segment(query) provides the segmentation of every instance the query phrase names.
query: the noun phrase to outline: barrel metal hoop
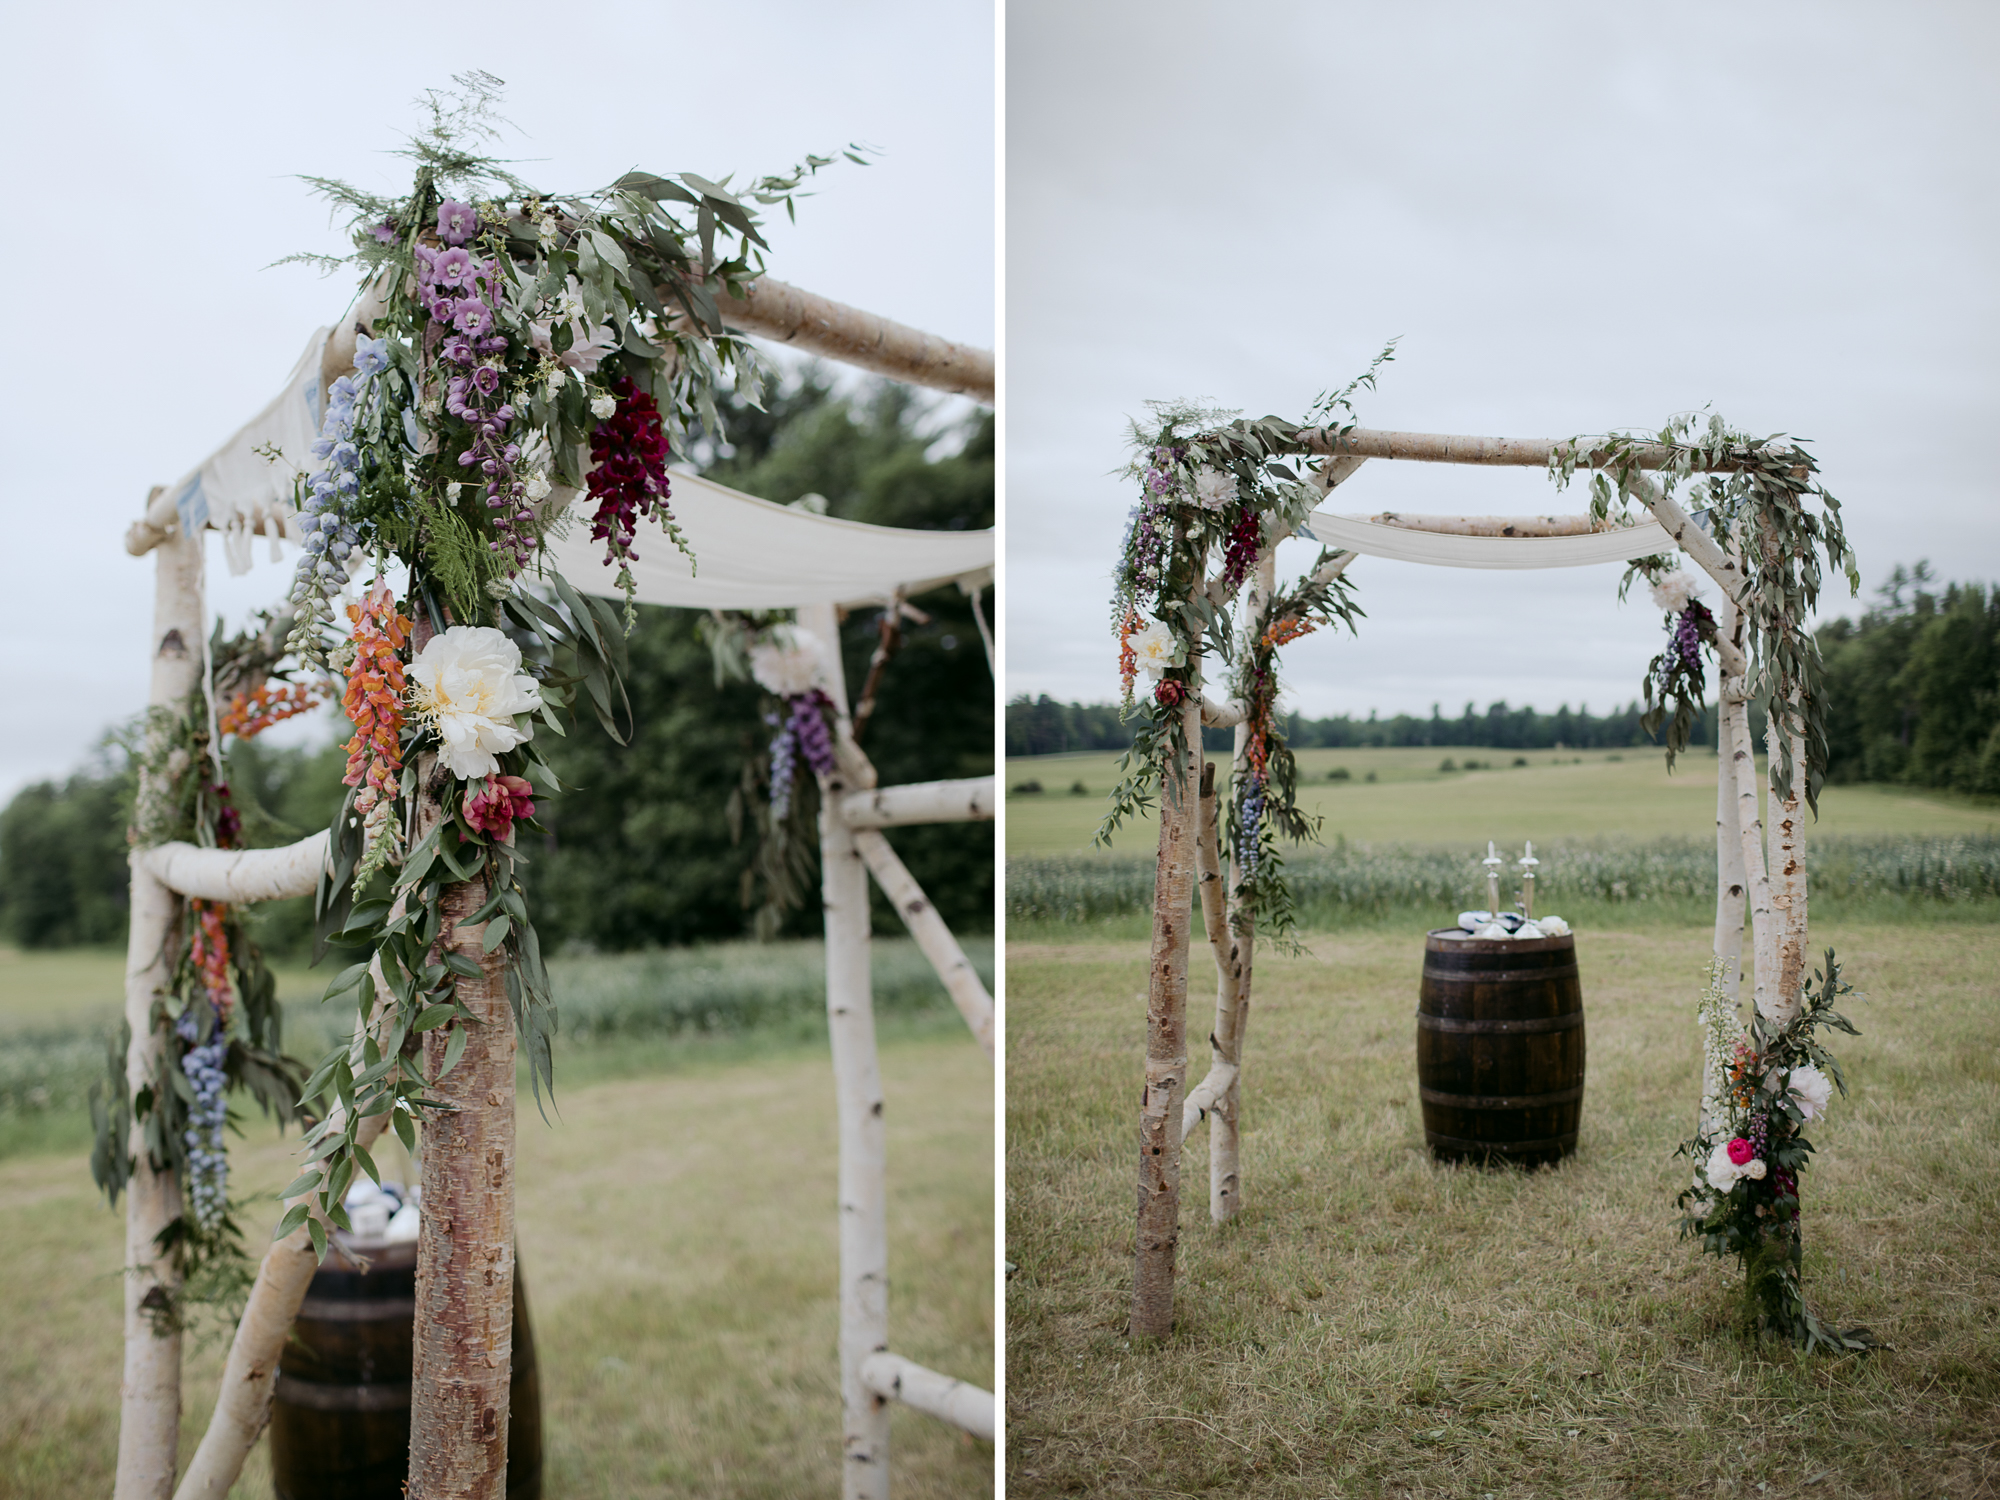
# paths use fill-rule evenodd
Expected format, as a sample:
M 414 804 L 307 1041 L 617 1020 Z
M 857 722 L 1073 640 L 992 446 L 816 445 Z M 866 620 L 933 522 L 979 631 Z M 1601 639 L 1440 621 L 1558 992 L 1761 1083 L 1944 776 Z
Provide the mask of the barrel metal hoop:
M 1425 980 L 1435 982 L 1474 983 L 1502 983 L 1525 980 L 1530 981 L 1574 978 L 1579 977 L 1580 971 L 1576 961 L 1562 965 L 1543 968 L 1482 969 L 1443 969 L 1426 967 L 1422 975 Z
M 1549 1093 L 1520 1096 L 1480 1096 L 1455 1094 L 1420 1085 L 1420 1096 L 1424 1102 L 1456 1108 L 1491 1110 L 1510 1110 L 1546 1107 L 1576 1102 L 1584 1095 L 1584 1085 L 1580 1083 L 1569 1088 Z
M 1416 1014 L 1420 1030 L 1454 1033 L 1489 1034 L 1525 1034 L 1558 1032 L 1582 1026 L 1586 1017 L 1581 1009 L 1560 1015 L 1546 1017 L 1473 1019 L 1434 1016 L 1421 1011 Z
M 377 1412 L 410 1409 L 412 1402 L 411 1384 L 362 1384 L 336 1385 L 302 1380 L 279 1371 L 275 1388 L 276 1402 L 299 1408 L 323 1411 Z
M 1513 1155 L 1573 1149 L 1578 1141 L 1578 1132 L 1570 1132 L 1556 1137 L 1513 1142 L 1477 1141 L 1426 1132 L 1430 1146 L 1475 1153 L 1487 1153 Z

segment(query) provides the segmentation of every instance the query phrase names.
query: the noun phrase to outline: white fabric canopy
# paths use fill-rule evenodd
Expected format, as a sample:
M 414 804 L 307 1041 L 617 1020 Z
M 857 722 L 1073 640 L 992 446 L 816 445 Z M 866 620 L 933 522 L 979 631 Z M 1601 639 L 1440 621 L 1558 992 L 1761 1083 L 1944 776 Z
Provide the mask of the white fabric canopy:
M 672 474 L 672 507 L 696 554 L 693 568 L 656 527 L 642 525 L 635 543 L 641 557 L 633 569 L 640 602 L 704 608 L 777 609 L 809 604 L 864 604 L 958 580 L 970 587 L 990 582 L 996 551 L 995 532 L 918 531 L 871 526 L 824 517 L 745 495 L 688 473 Z M 329 329 L 316 330 L 279 394 L 229 441 L 167 489 L 155 513 L 170 505 L 185 533 L 212 526 L 223 532 L 225 556 L 232 574 L 248 571 L 252 531 L 269 534 L 276 559 L 280 534 L 299 539 L 291 504 L 296 470 L 308 465 L 319 422 L 321 354 Z M 604 543 L 590 539 L 588 517 L 579 507 L 564 539 L 553 541 L 549 552 L 557 569 L 579 589 L 616 597 L 615 570 L 604 567 Z
M 694 552 L 694 567 L 655 526 L 641 524 L 634 544 L 640 556 L 633 568 L 639 602 L 716 609 L 774 609 L 821 603 L 854 604 L 877 602 L 959 579 L 969 587 L 989 582 L 996 551 L 994 531 L 923 531 L 878 527 L 826 517 L 749 496 L 688 473 L 671 474 L 671 507 Z M 615 570 L 604 566 L 605 544 L 590 537 L 588 518 L 580 504 L 573 512 L 567 537 L 551 542 L 548 555 L 556 567 L 575 587 L 608 597 L 616 596 Z
M 1579 566 L 1620 561 L 1673 551 L 1677 544 L 1656 520 L 1636 526 L 1574 536 L 1534 537 L 1477 536 L 1421 531 L 1315 510 L 1302 532 L 1326 545 L 1400 561 L 1464 568 L 1529 569 Z

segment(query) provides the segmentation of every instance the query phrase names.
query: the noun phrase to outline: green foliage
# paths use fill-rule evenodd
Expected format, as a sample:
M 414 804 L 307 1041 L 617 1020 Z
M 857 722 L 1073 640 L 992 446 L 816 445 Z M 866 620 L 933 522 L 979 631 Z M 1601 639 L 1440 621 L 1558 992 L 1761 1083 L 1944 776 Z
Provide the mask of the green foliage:
M 2000 796 L 2000 591 L 1975 584 L 1950 584 L 1940 592 L 1927 562 L 1912 569 L 1896 568 L 1879 591 L 1879 602 L 1856 622 L 1843 619 L 1822 626 L 1817 635 L 1826 666 L 1831 780 L 1895 782 Z
M 117 759 L 107 756 L 61 783 L 42 782 L 20 790 L 0 814 L 0 932 L 23 949 L 118 943 L 125 936 L 128 902 L 126 852 L 127 776 Z
M 1816 912 L 1831 902 L 1864 905 L 1877 919 L 1905 910 L 1942 911 L 2000 901 L 2000 838 L 1986 837 L 1807 840 L 1807 874 Z M 1403 913 L 1429 912 L 1442 922 L 1463 908 L 1485 904 L 1471 849 L 1351 845 L 1344 840 L 1293 856 L 1285 875 L 1303 921 L 1326 928 Z M 1636 903 L 1700 905 L 1714 901 L 1716 855 L 1711 841 L 1677 840 L 1601 845 L 1554 842 L 1538 846 L 1545 862 L 1538 874 L 1537 911 L 1560 912 L 1577 902 L 1608 906 Z M 1081 925 L 1139 915 L 1150 909 L 1153 891 L 1153 858 L 1067 857 L 1010 859 L 1006 876 L 1009 920 Z

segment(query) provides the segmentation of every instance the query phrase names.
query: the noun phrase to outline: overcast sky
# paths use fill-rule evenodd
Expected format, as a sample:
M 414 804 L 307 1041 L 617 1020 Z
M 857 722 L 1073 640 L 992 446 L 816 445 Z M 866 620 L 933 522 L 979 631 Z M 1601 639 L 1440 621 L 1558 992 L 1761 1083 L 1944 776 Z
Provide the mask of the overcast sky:
M 1673 412 L 1710 403 L 1737 427 L 1809 437 L 1847 519 L 1868 595 L 1893 565 L 1928 558 L 1948 579 L 2000 580 L 2000 521 L 1990 448 L 1999 393 L 2000 9 L 1988 4 L 1197 4 L 1095 5 L 1013 0 L 1007 9 L 1008 691 L 1105 702 L 1118 690 L 1105 599 L 1131 491 L 1107 475 L 1124 460 L 1123 427 L 1148 398 L 1192 398 L 1295 418 L 1400 334 L 1398 358 L 1359 408 L 1364 426 L 1532 438 L 1659 425 Z M 1368 615 L 1357 638 L 1318 636 L 1286 650 L 1289 703 L 1309 713 L 1459 712 L 1467 700 L 1610 708 L 1630 700 L 1663 632 L 1641 591 L 1620 608 L 1617 565 L 1541 572 L 1449 570 L 1363 558 L 1350 573 Z M 1372 462 L 1341 490 L 1338 509 L 1502 513 L 1582 509 L 1537 473 Z M 1857 612 L 1842 586 L 1831 612 Z
M 294 250 L 344 252 L 347 244 L 295 173 L 338 177 L 394 194 L 408 190 L 408 165 L 386 153 L 422 122 L 412 99 L 471 67 L 503 77 L 521 175 L 553 191 L 598 188 L 631 167 L 753 177 L 859 140 L 882 152 L 866 170 L 842 164 L 823 173 L 792 228 L 780 212 L 768 231 L 773 276 L 956 340 L 992 347 L 995 335 L 994 12 L 984 3 L 524 4 L 501 0 L 466 8 L 361 2 L 328 9 L 259 3 L 8 7 L 8 86 L 0 100 L 0 176 L 15 207 L 0 253 L 9 299 L 11 356 L 0 367 L 7 459 L 0 486 L 9 544 L 0 550 L 0 605 L 8 649 L 0 654 L 0 802 L 27 780 L 67 773 L 110 726 L 145 703 L 153 562 L 128 558 L 120 542 L 151 488 L 189 470 L 269 400 L 315 328 L 340 316 L 354 287 L 301 267 L 262 269 Z M 210 538 L 211 605 L 235 618 L 288 592 L 290 565 L 272 566 L 260 542 L 252 574 L 231 581 Z

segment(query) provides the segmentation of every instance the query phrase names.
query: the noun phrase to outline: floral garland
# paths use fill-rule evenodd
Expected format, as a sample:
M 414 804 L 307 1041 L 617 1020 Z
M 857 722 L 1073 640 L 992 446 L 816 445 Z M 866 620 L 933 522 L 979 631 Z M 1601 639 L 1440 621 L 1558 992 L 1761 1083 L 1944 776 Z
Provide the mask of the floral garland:
M 1780 1028 L 1755 1015 L 1747 1031 L 1737 1024 L 1723 961 L 1712 962 L 1700 1012 L 1709 1074 L 1722 1082 L 1722 1096 L 1703 1100 L 1707 1127 L 1677 1149 L 1696 1162 L 1696 1183 L 1679 1195 L 1682 1235 L 1700 1238 L 1704 1252 L 1736 1256 L 1745 1274 L 1745 1323 L 1754 1331 L 1772 1331 L 1805 1349 L 1858 1350 L 1876 1346 L 1868 1329 L 1835 1330 L 1810 1311 L 1801 1288 L 1800 1181 L 1814 1148 L 1804 1133 L 1809 1124 L 1824 1117 L 1834 1091 L 1848 1092 L 1838 1064 L 1815 1037 L 1822 1027 L 1857 1035 L 1854 1027 L 1832 1004 L 1851 992 L 1830 949 L 1823 969 L 1807 982 L 1800 1014 Z
M 837 771 L 833 732 L 836 705 L 826 689 L 828 677 L 819 642 L 786 619 L 762 613 L 717 612 L 706 625 L 718 679 L 753 680 L 769 697 L 760 717 L 773 734 L 761 750 L 748 754 L 725 809 L 733 842 L 741 842 L 747 823 L 758 837 L 742 886 L 742 905 L 754 911 L 754 932 L 762 940 L 775 936 L 785 917 L 802 903 L 809 887 L 817 841 L 818 781 Z
M 535 825 L 538 796 L 561 788 L 535 747 L 540 730 L 562 735 L 583 703 L 621 743 L 630 712 L 621 683 L 639 522 L 650 518 L 682 552 L 689 547 L 671 512 L 666 462 L 691 430 L 719 431 L 713 389 L 727 385 L 754 402 L 763 377 L 751 346 L 725 330 L 718 307 L 763 271 L 757 205 L 791 206 L 801 183 L 833 158 L 810 157 L 789 175 L 759 178 L 740 192 L 700 177 L 630 173 L 599 193 L 545 196 L 453 138 L 477 125 L 486 80 L 473 78 L 470 104 L 409 144 L 418 167 L 410 194 L 390 200 L 332 181 L 317 186 L 352 210 L 352 264 L 378 307 L 349 374 L 336 381 L 298 498 L 307 549 L 294 582 L 293 652 L 339 672 L 355 734 L 315 906 L 315 958 L 334 942 L 369 954 L 333 979 L 327 998 L 350 995 L 364 1018 L 388 995 L 376 1033 L 325 1058 L 301 1089 L 318 1118 L 279 1238 L 304 1223 L 323 1254 L 326 1224 L 349 1228 L 341 1202 L 356 1173 L 375 1171 L 357 1136 L 362 1118 L 387 1112 L 407 1145 L 436 1085 L 463 1056 L 470 1016 L 457 982 L 495 971 L 504 977 L 536 1095 L 552 1082 L 553 997 L 520 877 L 519 832 Z M 581 496 L 626 598 L 625 620 L 549 568 L 545 543 Z M 444 892 L 476 881 L 486 898 L 461 924 L 484 926 L 485 966 L 441 946 Z M 441 1027 L 448 1043 L 428 1073 L 415 1039 Z M 366 563 L 373 577 L 358 603 L 346 599 Z
M 1643 684 L 1645 703 L 1639 724 L 1648 735 L 1657 735 L 1665 724 L 1664 746 L 1669 770 L 1690 740 L 1704 708 L 1706 681 L 1703 647 L 1713 649 L 1717 636 L 1716 618 L 1696 596 L 1696 578 L 1684 571 L 1660 572 L 1657 568 L 1649 589 L 1653 601 L 1665 614 L 1670 639 L 1666 648 L 1649 662 Z M 1673 704 L 1671 721 L 1666 717 L 1669 703 Z
M 185 1304 L 227 1300 L 241 1289 L 245 1258 L 230 1208 L 226 1131 L 232 1121 L 228 1095 L 246 1092 L 279 1120 L 294 1117 L 306 1066 L 283 1054 L 275 981 L 238 911 L 225 903 L 193 899 L 183 902 L 170 983 L 149 1021 L 172 1038 L 153 1076 L 133 1095 L 126 1090 L 124 1044 L 107 1056 L 107 1077 L 91 1089 L 93 1179 L 114 1203 L 130 1177 L 129 1128 L 136 1118 L 152 1169 L 174 1173 L 182 1195 L 181 1211 L 165 1226 L 161 1246 L 177 1255 L 187 1284 L 174 1304 L 154 1310 L 164 1326 L 177 1326 Z M 199 685 L 178 711 L 156 710 L 149 718 L 132 836 L 145 846 L 174 840 L 223 849 L 243 847 L 245 819 L 228 783 L 207 774 L 212 757 L 206 692 Z M 225 640 L 219 628 L 209 646 L 218 698 L 228 699 L 217 732 L 240 743 L 327 700 L 325 682 L 289 680 L 279 643 L 288 620 L 266 614 L 249 630 Z M 251 803 L 251 816 L 261 828 L 271 820 Z

